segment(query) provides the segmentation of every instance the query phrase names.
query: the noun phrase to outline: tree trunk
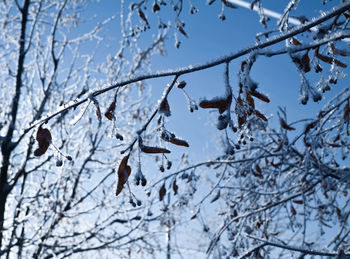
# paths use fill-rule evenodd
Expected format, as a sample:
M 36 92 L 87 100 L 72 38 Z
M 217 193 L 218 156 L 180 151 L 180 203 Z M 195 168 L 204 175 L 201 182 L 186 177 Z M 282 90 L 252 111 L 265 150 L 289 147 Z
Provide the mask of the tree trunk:
M 1 150 L 3 159 L 0 176 L 0 251 L 2 247 L 3 235 L 3 227 L 5 215 L 5 209 L 7 197 L 9 193 L 8 184 L 7 179 L 11 153 L 13 149 L 12 142 L 13 133 L 15 129 L 15 125 L 18 111 L 18 107 L 21 93 L 22 82 L 22 78 L 24 70 L 25 49 L 25 45 L 26 29 L 30 0 L 26 0 L 21 10 L 22 15 L 21 28 L 21 32 L 19 40 L 19 51 L 17 71 L 16 78 L 15 94 L 12 100 L 11 116 L 11 120 L 4 140 L 1 146 Z

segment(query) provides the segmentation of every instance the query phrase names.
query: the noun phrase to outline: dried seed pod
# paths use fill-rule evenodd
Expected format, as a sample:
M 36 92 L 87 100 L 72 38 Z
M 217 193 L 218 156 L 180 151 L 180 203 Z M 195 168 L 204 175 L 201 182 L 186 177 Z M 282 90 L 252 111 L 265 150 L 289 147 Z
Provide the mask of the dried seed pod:
M 265 121 L 265 122 L 269 120 L 262 114 L 262 113 L 257 110 L 254 111 L 256 116 Z
M 222 113 L 229 107 L 230 101 L 228 98 L 218 97 L 217 97 L 210 100 L 202 100 L 199 104 L 200 107 L 203 108 L 207 109 L 208 108 L 216 108 L 218 109 L 220 113 Z
M 161 114 L 163 114 L 168 117 L 171 115 L 170 107 L 168 102 L 166 98 L 164 99 L 163 99 L 159 106 L 158 112 Z
M 164 167 L 165 166 L 161 165 L 160 164 L 159 169 L 162 173 L 163 172 L 165 171 Z
M 334 58 L 329 57 L 319 53 L 317 49 L 315 52 L 315 56 L 319 59 L 326 63 L 331 64 L 335 63 L 334 64 L 343 68 L 347 68 L 347 65 L 338 60 Z
M 36 156 L 40 156 L 44 154 L 47 150 L 52 140 L 52 138 L 51 134 L 49 130 L 45 128 L 42 128 L 42 125 L 40 125 L 37 132 L 36 137 L 36 139 L 39 145 L 39 148 L 34 151 L 34 155 Z
M 155 1 L 153 7 L 153 12 L 156 12 L 160 10 L 160 7 L 159 6 Z
M 293 36 L 291 41 L 295 46 L 299 46 L 302 44 L 295 38 Z
M 117 133 L 116 134 L 116 138 L 122 141 L 123 140 L 123 136 L 121 134 Z
M 318 102 L 318 101 L 322 100 L 322 94 L 318 92 L 313 92 L 315 93 L 312 93 L 313 100 L 314 102 Z
M 171 153 L 170 150 L 163 148 L 159 147 L 155 147 L 143 145 L 141 146 L 140 147 L 141 151 L 145 153 L 153 154 L 166 153 Z
M 116 103 L 113 101 L 110 105 L 105 114 L 104 114 L 107 119 L 113 121 L 111 120 L 115 120 L 114 111 L 116 107 Z
M 169 142 L 176 145 L 187 147 L 189 147 L 189 144 L 184 140 L 179 139 L 174 137 L 174 138 L 169 139 Z
M 165 183 L 163 183 L 163 184 L 159 190 L 159 200 L 162 201 L 166 193 Z
M 62 160 L 60 159 L 59 158 L 56 162 L 56 166 L 59 167 L 61 167 L 63 164 Z
M 304 94 L 300 96 L 300 100 L 303 105 L 306 105 L 308 101 L 309 97 L 308 94 L 304 93 L 306 94 Z
M 287 130 L 291 130 L 289 131 L 294 130 L 296 129 L 288 125 L 284 119 L 280 118 L 280 123 L 281 127 Z
M 129 156 L 130 155 L 128 155 L 124 157 L 121 162 L 118 169 L 118 181 L 116 193 L 116 196 L 118 196 L 123 189 L 124 185 L 127 181 L 131 173 L 131 168 L 127 164 Z
M 138 13 L 140 18 L 146 23 L 147 27 L 151 27 L 149 25 L 149 23 L 145 15 L 141 9 L 138 9 Z
M 142 175 L 141 180 L 141 184 L 143 187 L 147 185 L 147 179 L 143 176 L 145 175 Z
M 180 81 L 177 86 L 178 88 L 182 89 L 186 86 L 186 82 L 184 81 Z
M 171 153 L 170 150 L 164 148 L 158 147 L 148 146 L 143 144 L 143 142 L 141 138 L 139 138 L 139 146 L 142 152 L 147 153 L 153 154 L 162 153 Z
M 167 170 L 170 170 L 172 165 L 172 163 L 169 159 L 167 162 Z
M 227 128 L 230 118 L 225 114 L 223 115 L 219 115 L 218 120 L 216 126 L 218 130 L 222 130 L 226 128 Z
M 177 195 L 178 190 L 178 186 L 176 182 L 176 179 L 175 179 L 172 186 L 174 193 L 174 195 Z
M 186 37 L 188 38 L 188 36 L 186 32 L 185 33 L 184 29 L 182 25 L 180 25 L 179 24 L 178 29 L 180 32 L 182 34 Z
M 90 99 L 93 103 L 96 109 L 96 115 L 98 119 L 99 123 L 100 122 L 102 121 L 102 117 L 100 108 L 98 100 L 92 95 L 89 97 Z
M 134 183 L 137 187 L 140 183 L 140 176 L 137 172 L 137 174 L 135 174 L 134 179 Z
M 255 90 L 253 91 L 248 92 L 253 96 L 267 103 L 271 102 L 270 101 L 270 99 L 265 95 Z

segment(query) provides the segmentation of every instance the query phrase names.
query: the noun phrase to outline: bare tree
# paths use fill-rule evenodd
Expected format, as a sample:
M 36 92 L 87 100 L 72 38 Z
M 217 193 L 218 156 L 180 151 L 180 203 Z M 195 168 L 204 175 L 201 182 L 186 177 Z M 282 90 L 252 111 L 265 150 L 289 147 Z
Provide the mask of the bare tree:
M 128 78 L 147 69 L 148 58 L 161 47 L 166 31 L 161 29 L 155 38 L 139 47 L 136 40 L 140 37 L 140 31 L 131 36 L 125 30 L 131 18 L 118 14 L 125 12 L 123 5 L 115 11 L 118 16 L 95 19 L 82 14 L 92 8 L 85 1 L 26 1 L 4 1 L 0 2 L 1 16 L 1 96 L 2 100 L 0 126 L 1 159 L 0 202 L 0 257 L 36 258 L 69 257 L 74 254 L 88 252 L 99 253 L 111 249 L 127 257 L 131 243 L 137 243 L 145 251 L 157 249 L 155 233 L 147 230 L 147 222 L 155 221 L 157 216 L 151 217 L 147 206 L 133 198 L 129 199 L 139 207 L 126 206 L 128 199 L 115 200 L 114 191 L 116 162 L 119 158 L 119 150 L 123 142 L 131 141 L 129 136 L 133 135 L 140 120 L 149 110 L 147 100 L 148 93 L 140 82 L 137 90 L 125 88 L 97 100 L 91 91 L 113 82 L 117 79 Z M 98 118 L 108 107 L 99 106 L 98 102 L 118 104 L 118 111 L 110 111 L 113 121 L 107 125 L 95 119 L 95 114 L 89 111 L 90 107 L 81 108 L 76 100 L 85 95 L 90 96 L 89 103 L 97 108 Z M 59 111 L 53 119 L 44 121 L 33 132 L 33 123 L 58 107 Z M 110 38 L 112 28 L 119 28 L 123 28 L 121 37 Z M 75 103 L 77 112 L 69 113 L 66 107 Z M 115 116 L 130 119 L 116 123 Z M 127 61 L 130 56 L 136 58 L 134 63 Z M 106 57 L 100 60 L 102 48 Z M 119 48 L 109 48 L 108 44 L 113 44 Z M 139 31 L 144 29 L 140 24 Z
M 0 201 L 0 254 L 7 257 L 62 258 L 85 253 L 100 254 L 118 253 L 119 257 L 129 257 L 138 253 L 153 255 L 163 251 L 169 258 L 172 254 L 191 254 L 223 257 L 228 256 L 259 258 L 301 256 L 324 256 L 344 258 L 349 254 L 349 227 L 347 223 L 350 212 L 348 190 L 350 168 L 346 163 L 349 150 L 350 88 L 330 89 L 335 84 L 341 85 L 347 65 L 345 60 L 350 54 L 344 39 L 349 39 L 350 4 L 345 2 L 318 17 L 292 16 L 300 1 L 290 0 L 276 27 L 271 29 L 261 1 L 251 1 L 251 8 L 258 10 L 264 31 L 256 36 L 254 44 L 232 54 L 201 64 L 160 72 L 151 71 L 149 64 L 154 53 L 165 53 L 164 45 L 170 32 L 174 32 L 175 47 L 180 47 L 179 37 L 188 37 L 181 15 L 187 7 L 192 15 L 199 11 L 190 1 L 137 1 L 127 6 L 122 0 L 119 14 L 98 22 L 84 34 L 80 26 L 91 22 L 86 16 L 80 15 L 94 4 L 81 1 L 4 1 L 0 4 L 2 33 L 0 43 L 2 51 L 1 95 L 2 99 L 0 129 L 1 152 Z M 302 118 L 294 122 L 287 120 L 288 111 L 281 107 L 277 112 L 279 125 L 275 128 L 267 115 L 258 108 L 258 103 L 273 102 L 250 74 L 260 56 L 272 58 L 278 55 L 288 56 L 301 76 L 300 101 L 307 110 L 309 99 L 319 102 L 327 91 L 333 93 L 327 104 L 311 118 Z M 221 136 L 219 154 L 206 161 L 192 161 L 184 154 L 175 166 L 168 155 L 175 145 L 191 149 L 189 140 L 184 140 L 168 129 L 173 105 L 168 98 L 177 89 L 184 92 L 191 113 L 200 108 L 214 110 L 218 116 L 214 122 Z M 220 66 L 225 80 L 218 96 L 197 101 L 189 96 L 183 76 Z M 155 105 L 151 100 L 150 84 L 159 78 L 168 78 L 169 82 Z M 119 39 L 106 40 L 106 29 L 120 21 L 121 34 Z M 221 21 L 226 19 L 224 13 L 236 9 L 235 1 L 222 0 Z M 241 62 L 237 72 L 238 86 L 232 87 L 232 62 L 238 58 Z M 152 175 L 143 169 L 154 166 L 150 157 L 154 157 L 163 175 Z M 99 61 L 100 50 L 111 44 L 118 47 L 107 54 L 105 60 Z M 174 17 L 165 19 L 163 11 L 166 5 L 171 7 Z M 149 29 L 157 33 L 152 39 L 146 38 Z M 301 23 L 296 26 L 289 22 L 292 17 Z M 166 235 L 167 244 L 158 240 Z

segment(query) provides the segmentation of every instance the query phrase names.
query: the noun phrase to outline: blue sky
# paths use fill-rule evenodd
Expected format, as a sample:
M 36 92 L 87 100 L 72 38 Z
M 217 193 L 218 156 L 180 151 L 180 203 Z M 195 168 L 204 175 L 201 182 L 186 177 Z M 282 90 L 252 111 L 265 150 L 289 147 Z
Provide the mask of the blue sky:
M 242 7 L 237 9 L 225 8 L 224 13 L 227 20 L 221 21 L 218 17 L 222 9 L 221 1 L 217 0 L 210 6 L 201 1 L 192 1 L 200 11 L 192 16 L 189 12 L 189 3 L 185 1 L 180 19 L 186 23 L 184 28 L 189 37 L 178 34 L 181 45 L 179 49 L 174 48 L 175 41 L 173 31 L 169 32 L 165 47 L 167 55 L 162 56 L 156 55 L 151 58 L 151 68 L 153 72 L 189 66 L 206 62 L 242 49 L 255 43 L 256 34 L 265 30 L 259 22 L 259 17 L 257 13 Z M 255 63 L 251 72 L 252 78 L 259 83 L 259 90 L 268 95 L 272 101 L 268 104 L 257 101 L 258 109 L 269 117 L 269 124 L 277 125 L 276 112 L 279 106 L 286 107 L 289 122 L 308 117 L 313 117 L 324 103 L 326 99 L 316 103 L 309 101 L 308 106 L 301 105 L 298 99 L 299 95 L 300 77 L 295 66 L 287 55 L 269 58 L 259 57 Z M 218 113 L 205 110 L 200 110 L 193 113 L 188 112 L 186 99 L 180 90 L 174 89 L 169 96 L 169 102 L 172 112 L 167 128 L 190 142 L 193 158 L 203 160 L 203 153 L 198 151 L 209 145 L 206 141 L 216 139 L 218 134 L 214 124 Z M 224 93 L 223 65 L 184 76 L 179 79 L 187 81 L 186 92 L 196 101 L 203 97 L 210 98 Z M 108 25 L 106 30 L 101 34 L 107 39 L 117 40 L 121 38 L 120 31 L 120 5 L 119 1 L 102 1 L 99 3 L 90 5 L 87 10 L 86 21 L 86 27 L 90 28 L 95 25 L 96 20 L 103 20 L 112 15 L 116 15 L 115 19 Z M 339 2 L 331 1 L 324 6 L 320 1 L 300 1 L 298 9 L 292 12 L 293 15 L 304 15 L 309 18 L 320 16 L 321 10 L 327 10 L 330 6 L 334 6 Z M 148 85 L 152 85 L 152 99 L 154 103 L 160 98 L 164 88 L 171 78 L 162 78 L 147 81 Z M 145 12 L 152 28 L 144 33 L 140 46 L 147 45 L 149 39 L 157 34 L 154 29 L 157 25 L 156 17 L 149 9 Z M 234 94 L 238 93 L 237 80 L 237 73 L 244 56 L 230 63 L 230 81 Z M 283 12 L 288 1 L 263 0 L 264 7 L 279 13 Z M 110 45 L 97 50 L 103 60 L 108 53 L 113 55 L 119 47 Z M 161 6 L 161 15 L 164 21 L 169 18 L 173 22 L 174 15 L 169 6 Z M 325 97 L 333 96 L 335 92 L 350 84 L 347 77 L 342 83 L 338 83 Z M 277 20 L 271 17 L 267 30 L 276 29 Z M 307 76 L 314 82 L 319 78 L 308 72 Z M 211 153 L 215 150 L 211 146 L 207 152 Z M 177 148 L 181 154 L 183 148 Z M 129 8 L 129 1 L 124 5 Z M 279 47 L 283 46 L 282 42 Z

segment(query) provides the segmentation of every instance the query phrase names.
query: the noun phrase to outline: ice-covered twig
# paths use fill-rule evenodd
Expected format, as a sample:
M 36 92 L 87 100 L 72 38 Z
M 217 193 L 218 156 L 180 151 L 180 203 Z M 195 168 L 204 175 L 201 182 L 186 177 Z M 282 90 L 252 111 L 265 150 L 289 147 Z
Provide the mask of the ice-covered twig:
M 145 123 L 141 129 L 137 131 L 138 136 L 136 136 L 129 146 L 120 153 L 122 154 L 128 151 L 131 151 L 134 145 L 139 138 L 140 135 L 146 130 L 148 126 L 151 122 L 155 116 L 158 112 L 158 105 L 157 107 L 149 118 Z M 162 101 L 166 99 L 171 90 L 174 86 L 178 77 L 176 75 L 168 87 L 164 92 L 163 96 L 160 102 L 161 105 Z
M 299 252 L 305 254 L 312 255 L 325 256 L 329 256 L 333 257 L 339 255 L 339 253 L 330 252 L 314 250 L 310 249 L 301 248 L 293 246 L 287 245 L 281 243 L 273 242 L 254 236 L 247 234 L 246 236 L 250 238 L 264 243 L 261 245 L 265 246 L 267 245 L 281 248 L 287 250 L 289 250 Z

